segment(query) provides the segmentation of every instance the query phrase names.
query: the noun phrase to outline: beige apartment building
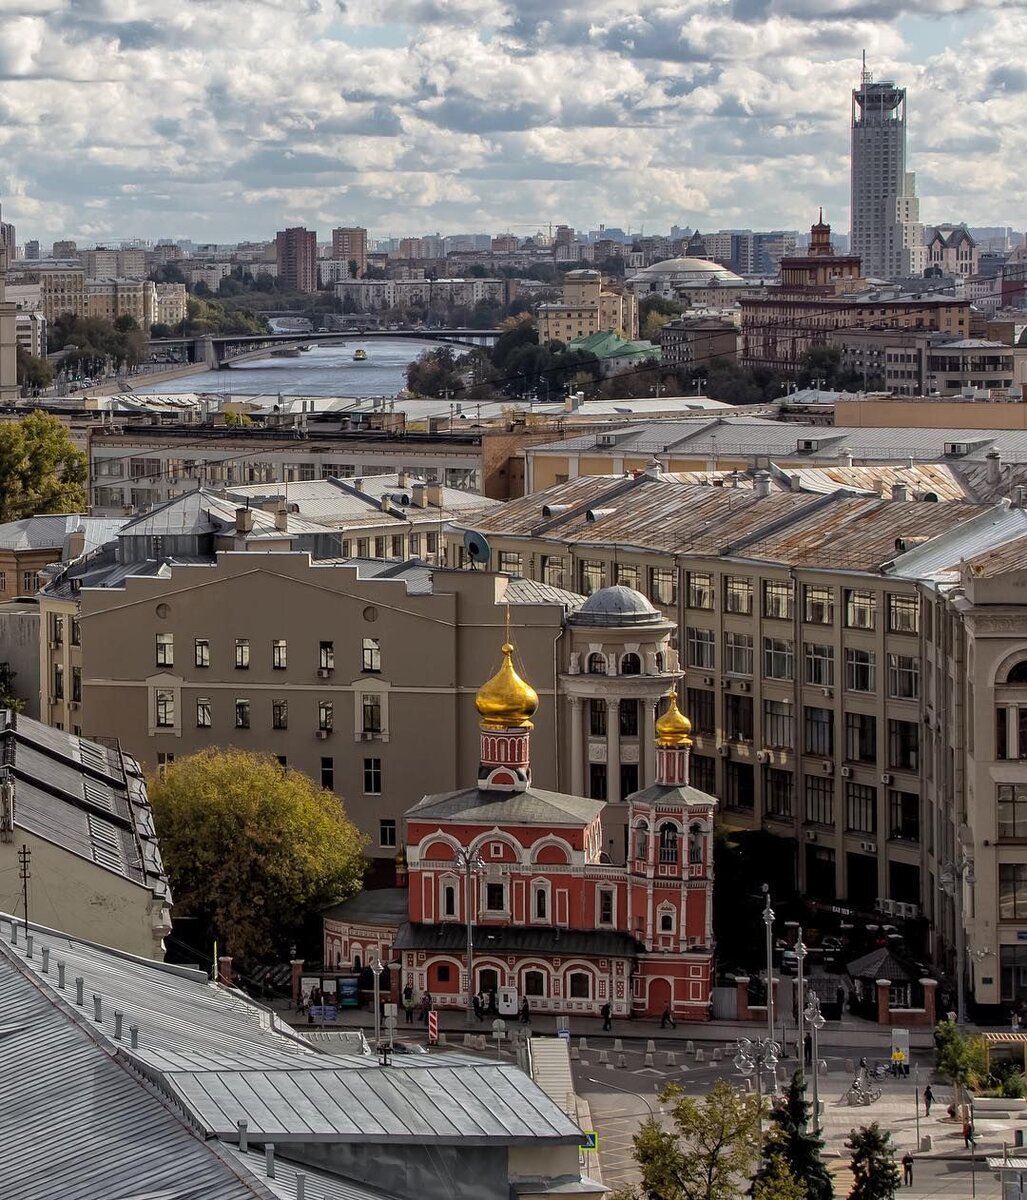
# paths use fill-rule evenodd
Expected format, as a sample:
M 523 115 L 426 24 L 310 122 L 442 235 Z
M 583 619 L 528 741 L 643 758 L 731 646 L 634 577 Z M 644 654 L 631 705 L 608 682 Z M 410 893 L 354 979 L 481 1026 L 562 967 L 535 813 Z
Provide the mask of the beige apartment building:
M 992 869 L 964 878 L 962 926 L 946 887 L 962 847 L 981 864 L 994 853 L 995 787 L 1013 805 L 1019 717 L 1016 662 L 1027 657 L 1027 616 L 1014 603 L 1019 577 L 1010 574 L 985 598 L 985 578 L 1027 543 L 1027 514 L 1022 507 L 831 494 L 774 493 L 758 476 L 753 489 L 686 486 L 652 473 L 632 478 L 579 478 L 482 515 L 478 525 L 491 547 L 493 567 L 585 594 L 615 582 L 640 589 L 675 626 L 683 680 L 683 708 L 694 724 L 693 782 L 719 797 L 726 827 L 775 833 L 795 886 L 813 899 L 896 917 L 927 916 L 949 965 L 962 927 L 969 965 L 1016 943 L 1015 921 L 1027 916 L 1009 897 L 1021 870 L 1027 898 L 1027 854 L 1009 832 L 1004 884 Z M 999 618 L 981 617 L 981 629 L 1006 639 L 974 654 L 972 614 L 950 587 L 965 559 L 975 584 L 965 591 L 976 607 L 1005 602 Z M 996 962 L 967 972 L 979 1004 L 1009 1001 L 1015 949 L 1006 949 L 1003 983 Z M 1016 997 L 1027 997 L 1027 961 L 1016 958 Z M 991 913 L 1005 904 L 1004 938 Z M 972 719 L 982 766 L 972 759 Z M 1005 714 L 996 733 L 996 704 Z M 975 819 L 977 832 L 958 834 Z
M 367 229 L 360 227 L 337 227 L 332 230 L 332 249 L 331 258 L 348 266 L 352 261 L 356 266 L 356 278 L 362 278 L 367 270 Z
M 41 310 L 49 323 L 64 314 L 104 319 L 112 322 L 122 316 L 130 316 L 146 331 L 157 321 L 172 325 L 184 319 L 186 312 L 186 292 L 184 284 L 157 284 L 143 278 L 105 277 L 91 279 L 83 269 L 59 269 L 41 272 L 39 285 Z
M 587 337 L 598 332 L 613 332 L 629 340 L 638 340 L 638 298 L 630 291 L 604 283 L 600 272 L 593 270 L 569 271 L 564 278 L 562 301 L 539 304 L 537 314 L 540 343 L 557 340 L 565 343 L 577 337 Z
M 6 251 L 0 246 L 0 403 L 10 403 L 17 399 L 19 392 L 17 381 L 17 338 L 16 327 L 17 315 L 15 303 L 5 302 Z

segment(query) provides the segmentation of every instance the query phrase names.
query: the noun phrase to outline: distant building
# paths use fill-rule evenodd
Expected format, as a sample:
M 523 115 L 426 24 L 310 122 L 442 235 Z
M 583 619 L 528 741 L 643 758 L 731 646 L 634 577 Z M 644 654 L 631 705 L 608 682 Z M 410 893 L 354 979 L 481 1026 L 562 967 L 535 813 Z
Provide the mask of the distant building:
M 494 278 L 430 278 L 373 280 L 363 279 L 352 280 L 348 276 L 335 284 L 336 296 L 340 299 L 350 298 L 363 313 L 392 308 L 403 310 L 413 306 L 444 309 L 451 306 L 472 307 L 481 301 L 489 300 L 503 303 L 516 292 L 516 281 Z M 321 267 L 329 266 L 327 262 L 322 262 Z
M 717 262 L 687 254 L 680 257 L 656 262 L 628 276 L 627 287 L 636 297 L 643 298 L 648 295 L 657 295 L 695 307 L 728 307 L 736 303 L 741 296 L 756 294 L 760 289 Z
M 16 229 L 13 224 L 2 220 L 2 206 L 0 206 L 0 252 L 6 256 L 8 264 L 14 261 L 17 256 Z
M 0 600 L 36 595 L 41 585 L 40 572 L 51 564 L 70 561 L 102 544 L 115 534 L 124 521 L 73 514 L 48 515 L 42 514 L 0 524 Z
M 723 359 L 733 364 L 737 361 L 739 342 L 738 329 L 733 323 L 713 318 L 686 318 L 671 320 L 661 328 L 659 335 L 663 365 L 671 367 L 704 367 L 716 359 Z
M 333 260 L 344 262 L 348 265 L 352 262 L 356 265 L 355 277 L 361 278 L 365 275 L 367 268 L 367 229 L 359 227 L 339 227 L 332 230 L 332 249 L 331 256 Z
M 644 363 L 657 364 L 661 359 L 661 347 L 648 340 L 628 340 L 613 332 L 603 331 L 586 336 L 573 338 L 566 343 L 568 349 L 581 351 L 596 356 L 603 375 L 613 375 L 636 367 Z
M 17 310 L 15 304 L 5 300 L 5 288 L 6 268 L 9 260 L 4 246 L 0 244 L 0 403 L 14 402 L 20 394 L 17 379 L 17 335 L 16 330 Z
M 144 279 L 147 273 L 145 251 L 141 249 L 115 249 L 99 247 L 94 249 L 79 251 L 78 257 L 83 267 L 87 280 L 118 277 Z
M 40 252 L 40 244 L 38 240 L 31 240 L 26 242 L 24 250 L 24 255 L 25 259 L 30 261 L 37 260 L 41 257 Z
M 930 228 L 925 235 L 926 272 L 933 274 L 963 278 L 977 274 L 980 262 L 979 250 L 975 240 L 964 225 L 944 225 Z
M 55 259 L 71 259 L 76 257 L 77 253 L 77 243 L 72 240 L 59 240 L 54 242 L 51 252 L 51 257 Z
M 82 268 L 58 268 L 40 273 L 40 306 L 48 324 L 64 314 L 80 317 L 94 317 L 112 322 L 122 316 L 131 316 L 145 332 L 157 321 L 173 324 L 184 319 L 186 307 L 186 292 L 183 284 L 156 284 L 147 279 L 109 278 L 88 279 Z
M 540 342 L 557 341 L 568 342 L 574 338 L 587 337 L 600 332 L 613 332 L 630 341 L 638 339 L 638 300 L 630 291 L 604 282 L 599 270 L 572 270 L 564 276 L 562 301 L 541 303 L 537 312 Z
M 276 233 L 276 246 L 277 276 L 285 289 L 306 293 L 317 291 L 317 233 L 301 227 L 294 227 Z
M 851 154 L 850 253 L 862 260 L 864 274 L 871 279 L 895 280 L 922 274 L 925 266 L 923 239 L 914 175 L 907 171 L 906 118 L 906 91 L 890 81 L 874 83 L 864 64 L 860 87 L 852 92 L 851 123 Z

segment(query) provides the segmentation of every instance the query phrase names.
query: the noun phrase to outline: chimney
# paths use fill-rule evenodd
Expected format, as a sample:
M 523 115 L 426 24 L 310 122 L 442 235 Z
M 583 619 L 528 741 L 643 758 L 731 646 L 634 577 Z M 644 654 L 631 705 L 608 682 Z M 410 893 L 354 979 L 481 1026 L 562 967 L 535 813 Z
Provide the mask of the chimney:
M 114 1036 L 115 1040 L 122 1040 L 123 1032 L 123 1023 L 124 1017 L 122 1012 L 115 1011 L 114 1016 Z
M 906 502 L 908 497 L 906 484 L 902 482 L 893 482 L 891 489 L 891 498 L 895 501 Z
M 27 958 L 31 959 L 33 958 L 34 944 L 34 939 L 33 935 L 29 934 L 26 937 L 26 954 Z
M 239 533 L 250 533 L 253 529 L 253 513 L 248 507 L 240 507 L 236 509 L 236 528 Z
M 63 961 L 58 961 L 58 988 L 63 991 L 65 987 L 66 966 Z
M 49 947 L 44 946 L 41 950 L 42 964 L 42 974 L 49 974 L 49 965 L 50 951 Z
M 397 486 L 404 489 L 407 485 L 407 475 L 405 470 L 399 470 L 397 474 Z
M 769 473 L 765 471 L 758 471 L 754 476 L 754 492 L 757 497 L 763 498 L 769 496 L 771 491 L 771 478 Z
M 443 501 L 441 484 L 432 482 L 427 485 L 426 496 L 427 502 L 426 507 L 434 507 L 441 508 Z
M 246 1120 L 237 1120 L 238 1142 L 240 1151 L 244 1153 L 248 1152 L 248 1124 Z
M 218 957 L 218 982 L 225 986 L 229 987 L 233 986 L 232 970 L 233 956 L 229 955 L 223 955 Z
M 306 1195 L 305 1190 L 305 1173 L 298 1172 L 295 1176 L 296 1188 L 296 1200 L 305 1200 Z
M 65 560 L 68 561 L 74 560 L 83 554 L 85 547 L 85 533 L 84 529 L 81 525 L 67 536 L 65 551 Z
M 1022 485 L 1016 487 L 1014 492 L 1013 507 L 1020 509 L 1025 508 L 1025 495 L 1027 495 L 1027 489 Z
M 991 450 L 985 455 L 987 466 L 987 479 L 990 484 L 998 484 L 1001 479 L 1001 455 L 999 451 L 995 450 Z
M 283 532 L 287 532 L 288 528 L 288 511 L 287 504 L 283 501 L 279 501 L 275 510 L 275 527 L 277 531 Z
M 840 458 L 843 466 L 851 468 L 853 465 L 854 457 L 851 448 L 845 447 L 840 452 Z
M 75 981 L 76 997 L 76 1004 L 81 1007 L 84 1003 L 84 979 L 81 977 L 76 977 Z
M 791 492 L 797 492 L 801 491 L 801 476 L 797 473 L 794 472 L 789 474 L 789 481 Z
M 273 1143 L 267 1143 L 265 1146 L 265 1154 L 266 1176 L 271 1179 L 275 1178 L 274 1152 L 275 1148 Z
M 94 1018 L 97 1023 L 102 1023 L 102 996 L 98 994 L 94 994 L 93 997 Z
M 138 1048 L 138 1026 L 134 1025 L 129 1026 L 130 1046 L 133 1050 Z
M 354 490 L 361 494 L 364 490 L 364 483 L 362 478 L 356 477 L 351 482 Z
M 427 508 L 427 484 L 422 481 L 416 481 L 412 487 L 412 503 L 414 507 L 423 508 Z

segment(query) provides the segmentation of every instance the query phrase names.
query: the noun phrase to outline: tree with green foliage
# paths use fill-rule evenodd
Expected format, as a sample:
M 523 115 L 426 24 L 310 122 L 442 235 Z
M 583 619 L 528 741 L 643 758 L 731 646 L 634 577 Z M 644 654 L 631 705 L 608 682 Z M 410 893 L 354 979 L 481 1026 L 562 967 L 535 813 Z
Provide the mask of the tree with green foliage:
M 900 1183 L 900 1174 L 890 1133 L 881 1129 L 877 1122 L 853 1130 L 845 1144 L 851 1154 L 850 1166 L 854 1179 L 854 1185 L 849 1195 L 849 1200 L 893 1200 Z
M 644 1123 L 633 1139 L 635 1159 L 641 1170 L 643 1184 L 622 1194 L 632 1200 L 737 1200 L 746 1189 L 759 1157 L 761 1106 L 757 1097 L 740 1093 L 725 1080 L 716 1080 L 701 1101 L 685 1095 L 677 1084 L 669 1084 L 660 1095 L 661 1104 L 671 1105 L 672 1130 L 666 1130 L 653 1118 Z
M 762 1171 L 753 1185 L 752 1194 L 753 1200 L 808 1200 L 811 1194 L 805 1183 L 793 1171 L 784 1157 L 778 1155 L 772 1158 L 766 1171 Z
M 16 359 L 17 381 L 21 388 L 23 395 L 31 395 L 50 386 L 53 380 L 53 368 L 47 359 L 32 355 L 20 342 L 16 347 Z
M 983 1085 L 989 1074 L 987 1045 L 981 1036 L 966 1036 L 953 1021 L 946 1020 L 938 1024 L 935 1031 L 936 1063 L 938 1071 L 949 1079 L 954 1086 L 975 1090 Z
M 190 296 L 187 300 L 187 315 L 182 331 L 185 336 L 201 336 L 205 334 L 256 334 L 268 332 L 269 326 L 266 318 L 247 308 L 232 307 L 221 301 Z
M 450 397 L 463 391 L 465 379 L 452 350 L 447 347 L 439 347 L 425 351 L 409 364 L 406 371 L 407 389 L 415 395 L 435 398 Z
M 0 424 L 0 523 L 43 513 L 65 513 L 83 511 L 86 505 L 87 460 L 85 454 L 75 447 L 65 426 L 56 416 L 36 410 L 19 420 Z
M 9 709 L 16 713 L 22 712 L 26 706 L 26 701 L 17 695 L 13 683 L 17 673 L 12 670 L 8 662 L 0 662 L 0 709 Z
M 806 1086 L 800 1071 L 795 1071 L 781 1104 L 772 1107 L 770 1117 L 771 1126 L 763 1148 L 763 1161 L 756 1179 L 768 1180 L 773 1172 L 777 1172 L 779 1161 L 784 1161 L 794 1179 L 802 1181 L 809 1200 L 833 1200 L 833 1185 L 822 1158 L 824 1142 L 819 1134 L 807 1130 L 812 1105 L 805 1101 Z
M 347 817 L 339 798 L 299 771 L 283 768 L 273 755 L 214 747 L 173 762 L 149 782 L 149 793 L 163 857 L 175 901 L 175 915 L 197 919 L 201 927 L 197 936 L 209 943 L 216 939 L 225 952 L 244 957 L 285 956 L 300 938 L 307 918 L 333 901 L 345 898 L 359 889 L 364 874 L 363 837 Z

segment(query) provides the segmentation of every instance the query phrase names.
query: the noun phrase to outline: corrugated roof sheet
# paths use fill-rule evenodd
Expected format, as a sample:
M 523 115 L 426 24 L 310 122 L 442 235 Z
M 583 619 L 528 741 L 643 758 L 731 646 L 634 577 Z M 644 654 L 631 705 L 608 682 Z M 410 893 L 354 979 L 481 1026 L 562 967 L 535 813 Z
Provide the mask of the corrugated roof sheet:
M 110 540 L 126 522 L 122 519 L 98 518 L 75 514 L 43 515 L 29 517 L 0 525 L 0 548 L 18 551 L 55 549 L 58 560 L 64 551 L 66 539 L 74 532 L 81 531 L 84 536 L 84 552 L 88 552 Z
M 407 819 L 421 821 L 444 817 L 448 819 L 461 818 L 471 823 L 493 825 L 497 823 L 579 825 L 591 823 L 605 806 L 605 802 L 534 788 L 512 794 L 473 788 L 427 796 L 407 811 Z
M 609 930 L 506 926 L 492 927 L 478 925 L 473 930 L 474 944 L 479 952 L 554 955 L 574 955 L 635 957 L 645 949 L 631 934 Z M 466 926 L 447 922 L 440 925 L 406 923 L 400 927 L 394 944 L 396 948 L 459 953 L 466 945 Z

